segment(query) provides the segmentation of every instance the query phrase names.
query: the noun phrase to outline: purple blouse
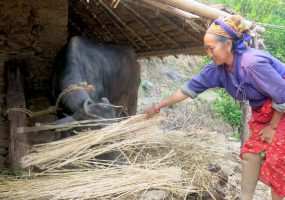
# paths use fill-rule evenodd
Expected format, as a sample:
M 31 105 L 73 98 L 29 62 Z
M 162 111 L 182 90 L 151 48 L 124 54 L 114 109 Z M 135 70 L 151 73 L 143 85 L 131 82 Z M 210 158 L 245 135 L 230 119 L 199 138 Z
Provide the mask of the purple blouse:
M 191 96 L 202 93 L 204 91 L 209 88 L 225 88 L 230 95 L 234 98 L 241 101 L 244 100 L 249 100 L 251 107 L 256 108 L 262 106 L 270 97 L 276 104 L 281 104 L 285 103 L 285 79 L 285 64 L 282 63 L 277 59 L 268 53 L 257 49 L 248 48 L 242 55 L 235 55 L 235 63 L 240 62 L 239 68 L 236 64 L 233 73 L 229 72 L 224 65 L 216 65 L 213 61 L 209 64 L 196 76 L 185 85 L 183 91 L 183 86 L 181 87 L 182 91 Z

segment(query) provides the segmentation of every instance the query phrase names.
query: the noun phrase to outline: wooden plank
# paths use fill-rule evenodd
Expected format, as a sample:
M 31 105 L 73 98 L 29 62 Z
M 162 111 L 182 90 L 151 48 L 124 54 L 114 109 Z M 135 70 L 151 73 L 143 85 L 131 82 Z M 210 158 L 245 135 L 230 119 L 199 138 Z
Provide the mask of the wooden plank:
M 1 139 L 0 142 L 0 148 L 7 148 L 9 145 L 9 140 L 7 139 Z
M 198 47 L 193 47 L 177 49 L 163 50 L 156 51 L 142 52 L 140 53 L 139 51 L 137 54 L 138 58 L 141 58 L 155 56 L 159 56 L 176 55 L 181 54 L 198 55 L 206 55 L 206 53 L 203 46 L 196 46 Z

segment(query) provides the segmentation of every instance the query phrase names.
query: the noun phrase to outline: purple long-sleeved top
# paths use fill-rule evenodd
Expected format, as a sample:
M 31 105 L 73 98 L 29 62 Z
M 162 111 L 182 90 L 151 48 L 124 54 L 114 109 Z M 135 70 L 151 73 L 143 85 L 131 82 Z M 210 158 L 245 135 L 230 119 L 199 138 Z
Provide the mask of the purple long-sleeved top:
M 285 79 L 285 64 L 282 63 L 277 59 L 266 52 L 256 49 L 248 48 L 242 55 L 235 55 L 235 60 L 240 62 L 239 66 L 235 65 L 233 73 L 229 72 L 224 65 L 217 65 L 213 62 L 206 66 L 199 74 L 189 81 L 186 85 L 181 87 L 182 91 L 191 96 L 194 96 L 201 93 L 207 89 L 217 87 L 226 89 L 231 96 L 238 100 L 249 100 L 251 107 L 256 108 L 262 106 L 270 97 L 276 104 L 281 104 L 285 103 Z

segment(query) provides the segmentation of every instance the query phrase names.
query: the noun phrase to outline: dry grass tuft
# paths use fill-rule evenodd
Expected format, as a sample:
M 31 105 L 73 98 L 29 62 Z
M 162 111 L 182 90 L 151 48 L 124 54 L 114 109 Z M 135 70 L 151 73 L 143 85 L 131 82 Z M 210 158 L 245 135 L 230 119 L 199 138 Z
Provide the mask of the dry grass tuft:
M 140 166 L 131 165 L 133 166 L 113 166 L 112 168 L 87 170 L 72 172 L 62 172 L 59 174 L 51 174 L 41 177 L 40 178 L 8 182 L 7 185 L 1 186 L 3 190 L 7 189 L 7 191 L 1 193 L 2 198 L 10 196 L 16 199 L 88 199 L 93 198 L 116 199 L 126 199 L 131 196 L 136 197 L 139 193 L 143 193 L 149 189 L 155 189 L 166 190 L 178 195 L 186 193 L 187 188 L 183 187 L 182 176 L 183 173 L 181 169 L 177 167 L 153 168 L 143 168 Z
M 75 136 L 54 142 L 37 145 L 32 149 L 31 153 L 26 156 L 22 159 L 22 167 L 36 166 L 43 170 L 50 170 L 62 167 L 70 163 L 81 166 L 82 163 L 94 158 L 94 157 L 111 151 L 112 150 L 118 150 L 122 151 L 136 146 L 145 145 L 154 147 L 156 145 L 160 145 L 163 138 L 163 132 L 155 125 L 160 121 L 160 116 L 154 117 L 146 121 L 143 115 L 138 115 L 124 121 L 114 124 L 99 130 L 92 130 L 84 132 Z

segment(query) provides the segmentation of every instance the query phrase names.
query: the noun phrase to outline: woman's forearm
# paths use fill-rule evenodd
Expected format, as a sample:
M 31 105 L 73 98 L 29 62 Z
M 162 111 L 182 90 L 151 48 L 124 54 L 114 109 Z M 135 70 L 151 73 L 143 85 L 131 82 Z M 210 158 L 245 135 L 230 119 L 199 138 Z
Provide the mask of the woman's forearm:
M 189 98 L 189 96 L 184 94 L 179 88 L 177 91 L 176 91 L 171 95 L 157 104 L 156 103 L 155 107 L 160 110 L 162 108 L 170 106 L 174 104 L 182 101 L 188 98 Z

